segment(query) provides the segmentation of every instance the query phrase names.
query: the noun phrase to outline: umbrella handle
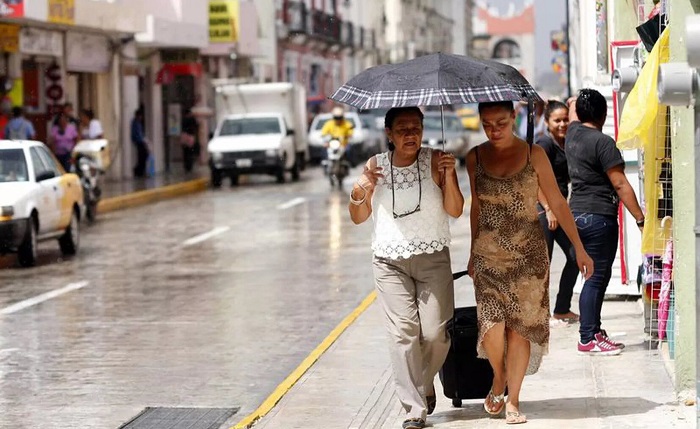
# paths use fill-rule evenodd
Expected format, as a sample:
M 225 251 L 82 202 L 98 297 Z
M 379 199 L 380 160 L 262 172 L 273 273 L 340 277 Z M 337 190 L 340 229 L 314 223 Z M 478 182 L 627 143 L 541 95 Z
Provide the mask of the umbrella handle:
M 534 118 L 535 114 L 534 109 L 534 101 L 532 97 L 528 97 L 528 104 L 527 127 L 527 135 L 526 139 L 528 144 L 531 146 L 534 142 Z

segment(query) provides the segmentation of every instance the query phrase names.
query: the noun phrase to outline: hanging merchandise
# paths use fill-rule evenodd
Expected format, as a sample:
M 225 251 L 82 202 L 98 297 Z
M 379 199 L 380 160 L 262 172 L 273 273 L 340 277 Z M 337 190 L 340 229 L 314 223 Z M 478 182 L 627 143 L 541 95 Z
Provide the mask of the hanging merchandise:
M 667 328 L 667 323 L 669 318 L 674 316 L 669 314 L 673 281 L 672 273 L 673 269 L 673 240 L 667 240 L 666 247 L 662 261 L 662 275 L 661 288 L 659 296 L 658 309 L 658 331 L 659 339 L 662 340 L 666 338 Z M 665 223 L 671 219 L 670 217 L 665 217 L 662 222 L 664 228 Z
M 656 140 L 655 131 L 659 121 L 665 120 L 665 111 L 659 107 L 658 97 L 651 97 L 650 94 L 657 94 L 657 85 L 658 69 L 660 64 L 668 62 L 669 54 L 669 29 L 666 28 L 657 42 L 642 69 L 634 87 L 630 92 L 627 98 L 621 115 L 617 141 L 618 148 L 622 150 L 644 148 Z
M 659 208 L 668 209 L 672 199 L 666 197 L 670 192 L 670 163 L 666 151 L 670 137 L 668 132 L 669 111 L 668 107 L 660 105 L 657 97 L 649 97 L 649 94 L 657 94 L 657 80 L 659 64 L 667 62 L 669 57 L 669 28 L 666 28 L 654 47 L 646 62 L 634 87 L 630 92 L 621 115 L 617 144 L 619 149 L 643 149 L 644 155 L 643 167 L 644 173 L 644 194 L 646 198 L 646 213 L 645 226 L 642 236 L 642 253 L 649 255 L 661 255 L 664 251 L 664 244 L 670 237 L 670 231 L 660 227 L 660 219 L 667 214 L 665 209 L 661 213 Z

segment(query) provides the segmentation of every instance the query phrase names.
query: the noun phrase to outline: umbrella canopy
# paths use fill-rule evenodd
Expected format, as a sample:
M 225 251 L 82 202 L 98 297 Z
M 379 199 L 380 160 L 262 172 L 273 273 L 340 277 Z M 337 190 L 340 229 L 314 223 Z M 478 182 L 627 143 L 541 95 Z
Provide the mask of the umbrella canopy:
M 375 109 L 397 107 L 460 104 L 484 102 L 529 100 L 534 102 L 542 100 L 527 80 L 514 67 L 494 61 L 476 59 L 465 56 L 439 53 L 419 57 L 403 63 L 377 66 L 360 73 L 338 89 L 330 98 L 336 101 L 361 109 Z

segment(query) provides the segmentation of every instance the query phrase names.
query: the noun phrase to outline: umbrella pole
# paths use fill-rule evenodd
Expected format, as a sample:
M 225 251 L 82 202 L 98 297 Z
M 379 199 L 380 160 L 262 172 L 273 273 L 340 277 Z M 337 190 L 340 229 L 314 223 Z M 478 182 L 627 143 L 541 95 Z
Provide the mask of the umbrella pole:
M 442 105 L 440 105 L 441 116 L 441 120 L 442 140 L 442 147 L 443 153 L 445 150 L 445 134 L 444 115 L 444 106 Z
M 445 152 L 445 134 L 444 113 L 444 105 L 440 105 L 441 119 L 442 142 L 442 151 Z M 446 169 L 443 169 L 443 176 L 442 174 L 443 179 L 443 183 L 441 183 L 441 186 L 444 185 L 444 180 L 446 179 L 445 175 Z

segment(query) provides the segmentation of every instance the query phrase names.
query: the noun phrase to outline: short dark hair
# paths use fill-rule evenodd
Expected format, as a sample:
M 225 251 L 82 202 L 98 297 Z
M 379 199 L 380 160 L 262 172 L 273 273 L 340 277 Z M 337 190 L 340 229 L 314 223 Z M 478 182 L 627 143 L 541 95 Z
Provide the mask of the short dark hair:
M 12 108 L 12 116 L 15 118 L 21 117 L 23 114 L 23 108 L 19 106 L 16 106 Z
M 514 112 L 514 106 L 512 101 L 497 101 L 495 102 L 485 102 L 479 103 L 478 107 L 478 111 L 480 115 L 483 113 L 483 110 L 493 108 L 501 108 L 506 110 L 510 112 Z
M 394 123 L 398 116 L 402 114 L 409 113 L 416 113 L 419 117 L 422 123 L 424 116 L 423 112 L 418 107 L 412 106 L 410 107 L 396 107 L 392 108 L 386 113 L 385 120 L 385 128 L 391 129 Z
M 576 113 L 581 123 L 589 122 L 598 123 L 603 122 L 607 114 L 607 102 L 604 96 L 596 90 L 588 88 L 581 89 L 576 100 Z
M 565 109 L 568 113 L 568 108 L 566 104 L 558 100 L 548 100 L 544 111 L 544 116 L 546 121 L 548 121 L 550 117 L 553 112 L 560 109 Z
M 94 113 L 92 109 L 84 108 L 86 109 L 82 109 L 82 113 L 89 119 L 91 120 L 94 119 Z

